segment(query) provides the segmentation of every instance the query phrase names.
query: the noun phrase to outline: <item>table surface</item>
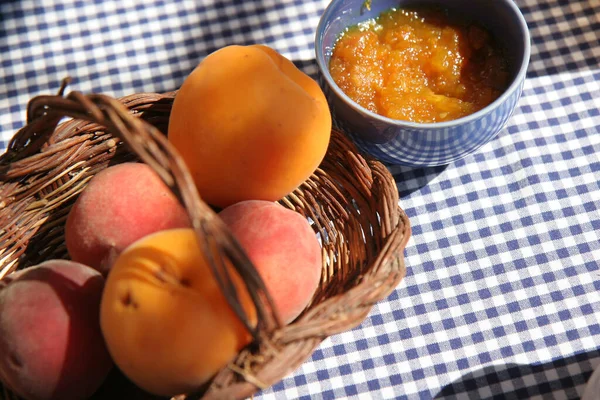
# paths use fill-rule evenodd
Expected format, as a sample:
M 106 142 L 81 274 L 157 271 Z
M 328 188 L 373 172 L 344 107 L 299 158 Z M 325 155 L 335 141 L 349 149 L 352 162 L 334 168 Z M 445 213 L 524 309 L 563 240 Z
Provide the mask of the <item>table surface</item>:
M 377 304 L 366 320 L 356 329 L 328 338 L 294 374 L 258 395 L 256 399 L 415 398 L 540 398 L 575 399 L 582 395 L 586 382 L 600 358 L 600 0 L 518 0 L 532 33 L 532 55 L 525 88 L 516 112 L 498 136 L 470 157 L 442 167 L 413 169 L 389 165 L 399 187 L 401 206 L 412 220 L 413 234 L 406 250 L 407 277 L 387 299 Z M 328 1 L 182 1 L 138 0 L 122 1 L 4 0 L 0 5 L 0 152 L 25 119 L 26 104 L 33 95 L 55 93 L 63 76 L 73 76 L 72 89 L 120 96 L 136 92 L 161 92 L 176 89 L 202 57 L 220 47 L 231 44 L 265 43 L 275 48 L 313 76 L 316 71 L 313 40 L 317 22 Z

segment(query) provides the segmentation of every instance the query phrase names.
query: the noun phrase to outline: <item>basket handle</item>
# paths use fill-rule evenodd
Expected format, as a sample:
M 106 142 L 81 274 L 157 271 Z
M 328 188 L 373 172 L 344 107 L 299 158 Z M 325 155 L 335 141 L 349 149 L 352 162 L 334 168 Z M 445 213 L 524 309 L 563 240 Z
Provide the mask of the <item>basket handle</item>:
M 38 150 L 64 117 L 85 120 L 106 128 L 108 132 L 121 139 L 140 159 L 154 170 L 186 209 L 202 250 L 207 256 L 211 270 L 225 298 L 255 340 L 260 341 L 268 340 L 265 334 L 283 326 L 276 312 L 272 298 L 260 276 L 245 252 L 228 228 L 208 205 L 201 199 L 188 169 L 177 150 L 157 128 L 135 115 L 117 99 L 101 94 L 91 94 L 85 95 L 77 91 L 71 91 L 66 97 L 62 95 L 71 79 L 65 78 L 62 83 L 57 95 L 46 95 L 34 97 L 28 104 L 27 113 L 27 125 L 10 141 L 8 152 L 27 147 Z M 225 258 L 229 259 L 243 281 L 256 309 L 257 315 L 257 323 L 254 327 L 249 317 L 241 305 L 238 294 L 226 265 Z

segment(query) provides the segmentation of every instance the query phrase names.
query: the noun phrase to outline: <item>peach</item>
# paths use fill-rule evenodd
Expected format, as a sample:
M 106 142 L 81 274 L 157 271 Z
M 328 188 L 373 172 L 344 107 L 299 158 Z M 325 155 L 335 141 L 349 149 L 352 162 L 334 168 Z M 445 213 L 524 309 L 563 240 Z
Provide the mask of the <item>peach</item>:
M 99 326 L 99 308 L 104 279 L 98 271 L 81 264 L 66 260 L 51 260 L 9 275 L 0 284 L 0 379 L 17 394 L 29 400 L 84 399 L 92 395 L 100 386 L 112 368 L 113 364 L 105 345 Z
M 235 204 L 226 208 L 219 213 L 220 217 L 230 229 L 257 269 L 272 297 L 280 317 L 286 324 L 295 319 L 305 308 L 314 294 L 320 281 L 322 266 L 321 248 L 314 232 L 307 221 L 301 214 L 285 208 L 277 203 L 257 200 L 250 200 Z
M 95 175 L 77 199 L 68 216 L 65 229 L 65 241 L 68 252 L 72 260 L 88 265 L 105 274 L 118 254 L 130 244 L 144 236 L 160 230 L 189 226 L 190 222 L 184 209 L 161 179 L 148 165 L 140 163 L 123 163 L 108 168 Z
M 170 396 L 194 391 L 208 381 L 218 370 L 226 365 L 251 339 L 250 334 L 228 304 L 210 270 L 206 256 L 201 250 L 194 231 L 188 228 L 161 231 L 147 236 L 135 242 L 120 254 L 109 273 L 102 300 L 100 316 L 101 326 L 109 351 L 118 367 L 131 381 L 144 390 L 155 395 Z M 237 275 L 233 275 L 243 306 L 255 324 L 256 316 L 253 304 Z
M 186 79 L 176 95 L 169 119 L 168 138 L 182 156 L 190 170 L 200 194 L 208 204 L 223 208 L 236 202 L 253 199 L 276 201 L 295 189 L 313 173 L 325 155 L 330 138 L 332 122 L 329 108 L 325 96 L 317 83 L 297 68 L 292 62 L 268 47 L 260 45 L 242 46 L 231 45 L 220 49 L 207 56 Z

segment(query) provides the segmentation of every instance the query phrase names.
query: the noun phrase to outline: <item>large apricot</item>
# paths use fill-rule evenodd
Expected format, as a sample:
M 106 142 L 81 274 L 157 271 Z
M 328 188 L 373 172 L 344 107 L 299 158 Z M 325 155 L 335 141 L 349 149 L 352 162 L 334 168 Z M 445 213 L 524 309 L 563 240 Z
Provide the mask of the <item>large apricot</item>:
M 324 157 L 329 142 L 331 130 L 331 116 L 325 96 L 316 82 L 297 68 L 293 63 L 270 48 L 262 45 L 242 46 L 233 45 L 222 48 L 207 56 L 186 79 L 176 95 L 170 117 L 168 132 L 169 139 L 181 154 L 192 174 L 200 194 L 208 204 L 224 207 L 240 201 L 254 199 L 275 201 L 290 193 L 312 174 Z
M 148 165 L 141 163 L 123 163 L 108 168 L 95 175 L 77 199 L 68 216 L 65 228 L 65 240 L 67 249 L 72 260 L 91 266 L 103 273 L 107 272 L 117 255 L 127 246 L 140 238 L 156 231 L 173 228 L 186 227 L 190 225 L 189 219 L 184 209 L 160 178 Z
M 192 229 L 175 229 L 156 232 L 137 241 L 122 252 L 115 262 L 108 276 L 102 300 L 100 316 L 101 326 L 109 351 L 121 371 L 133 382 L 141 388 L 153 394 L 167 396 L 190 392 L 196 390 L 234 357 L 242 347 L 249 343 L 250 335 L 228 304 L 209 269 L 206 256 L 202 253 Z M 254 319 L 255 311 L 249 296 L 237 279 L 242 305 Z
M 31 400 L 71 400 L 86 399 L 98 389 L 112 368 L 113 364 L 105 345 L 99 326 L 99 309 L 104 279 L 98 271 L 78 263 L 66 260 L 51 260 L 9 275 L 0 282 L 0 379 L 22 397 Z
M 273 202 L 251 200 L 237 203 L 222 210 L 219 215 L 245 250 L 262 278 L 284 323 L 288 323 L 296 318 L 304 309 L 312 298 L 320 280 L 322 268 L 321 248 L 315 233 L 304 216 Z

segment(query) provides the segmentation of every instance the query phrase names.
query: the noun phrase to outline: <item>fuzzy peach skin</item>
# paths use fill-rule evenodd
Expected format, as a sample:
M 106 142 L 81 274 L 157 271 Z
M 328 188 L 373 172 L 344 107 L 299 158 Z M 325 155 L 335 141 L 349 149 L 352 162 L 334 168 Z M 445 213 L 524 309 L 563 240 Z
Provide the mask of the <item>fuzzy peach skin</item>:
M 222 210 L 219 215 L 244 249 L 265 283 L 269 292 L 272 296 L 279 315 L 284 323 L 288 323 L 295 319 L 305 308 L 316 291 L 321 277 L 322 265 L 321 248 L 314 232 L 305 218 L 298 213 L 285 208 L 277 203 L 257 200 L 250 200 L 237 203 Z
M 100 318 L 102 331 L 113 359 L 122 372 L 139 387 L 152 394 L 170 396 L 194 391 L 211 378 L 218 370 L 226 365 L 251 339 L 250 335 L 228 304 L 210 270 L 192 229 L 175 229 L 156 232 L 137 241 L 120 254 L 109 274 L 102 300 Z M 235 280 L 242 305 L 255 324 L 256 319 L 254 305 L 239 280 Z
M 190 226 L 189 219 L 184 209 L 160 178 L 148 165 L 141 163 L 123 163 L 105 169 L 92 178 L 87 186 L 81 193 L 68 216 L 65 229 L 65 239 L 68 252 L 72 260 L 86 264 L 106 274 L 118 254 L 127 246 L 142 237 L 160 230 Z
M 182 156 L 190 170 L 200 194 L 207 203 L 223 208 L 236 202 L 253 199 L 276 201 L 285 196 L 307 179 L 316 169 L 325 155 L 330 138 L 332 122 L 329 107 L 322 91 L 316 82 L 297 68 L 292 62 L 268 47 L 260 45 L 242 46 L 232 45 L 220 49 L 207 56 L 186 79 L 175 97 L 169 120 L 168 138 Z
M 71 400 L 86 399 L 98 389 L 112 368 L 113 364 L 105 345 L 99 326 L 99 308 L 104 279 L 98 271 L 84 265 L 66 260 L 51 260 L 7 276 L 0 283 L 0 379 L 15 392 L 29 400 Z

